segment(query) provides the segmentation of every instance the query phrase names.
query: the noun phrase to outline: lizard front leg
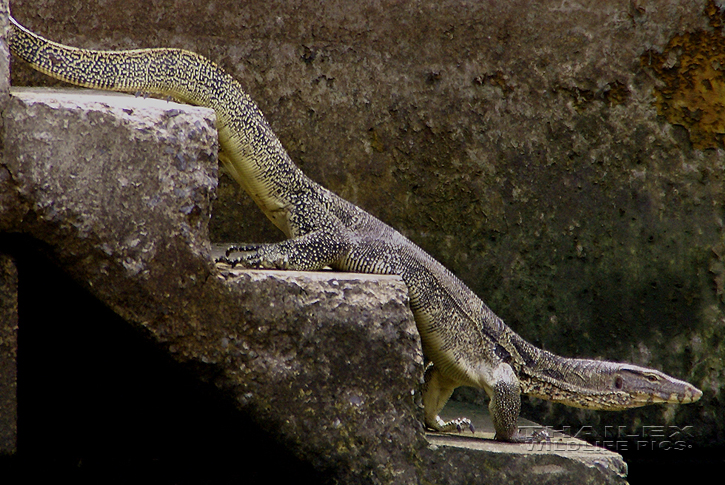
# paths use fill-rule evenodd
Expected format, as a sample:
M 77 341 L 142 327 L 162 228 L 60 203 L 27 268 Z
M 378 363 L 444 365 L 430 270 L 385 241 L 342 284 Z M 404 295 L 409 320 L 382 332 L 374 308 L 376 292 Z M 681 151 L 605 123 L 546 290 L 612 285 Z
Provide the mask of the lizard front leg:
M 288 270 L 311 271 L 318 270 L 328 266 L 332 266 L 343 257 L 349 249 L 349 245 L 342 232 L 320 231 L 311 232 L 299 237 L 293 238 L 277 243 L 254 244 L 230 247 L 226 252 L 225 256 L 217 259 L 217 262 L 222 262 L 234 266 L 239 265 L 250 268 L 284 269 Z M 233 253 L 236 257 L 230 257 Z
M 517 423 L 521 405 L 521 396 L 518 378 L 509 364 L 501 363 L 492 372 L 493 380 L 491 385 L 489 409 L 495 432 L 494 439 L 499 441 L 516 442 L 524 441 L 519 437 Z

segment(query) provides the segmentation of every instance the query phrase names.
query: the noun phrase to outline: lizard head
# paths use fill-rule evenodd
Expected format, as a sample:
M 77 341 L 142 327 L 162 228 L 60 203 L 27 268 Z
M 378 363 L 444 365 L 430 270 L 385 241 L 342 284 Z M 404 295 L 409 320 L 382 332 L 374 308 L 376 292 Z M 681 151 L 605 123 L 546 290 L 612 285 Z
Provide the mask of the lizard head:
M 688 383 L 674 378 L 657 370 L 626 364 L 614 364 L 608 374 L 611 391 L 620 396 L 619 403 L 612 409 L 623 409 L 659 403 L 676 403 L 683 404 L 695 402 L 702 396 L 702 391 Z
M 546 364 L 530 371 L 524 368 L 519 376 L 523 393 L 575 407 L 604 410 L 621 410 L 659 403 L 672 403 L 683 404 L 695 402 L 702 396 L 702 391 L 690 384 L 653 369 L 628 364 L 586 359 L 566 359 L 545 353 L 541 362 Z

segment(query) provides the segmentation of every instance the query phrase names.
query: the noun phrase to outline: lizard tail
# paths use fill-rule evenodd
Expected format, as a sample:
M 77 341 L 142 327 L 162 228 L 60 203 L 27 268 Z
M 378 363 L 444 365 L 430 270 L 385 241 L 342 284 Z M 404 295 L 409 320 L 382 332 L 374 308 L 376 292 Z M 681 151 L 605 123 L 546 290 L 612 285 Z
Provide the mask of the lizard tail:
M 291 160 L 257 106 L 245 92 L 240 84 L 209 59 L 187 50 L 171 48 L 160 48 L 111 51 L 84 49 L 67 46 L 44 38 L 23 27 L 11 16 L 8 40 L 11 51 L 35 69 L 52 77 L 77 85 L 96 89 L 127 92 L 145 92 L 171 97 L 190 104 L 212 108 L 216 112 L 220 144 L 224 155 L 220 157 L 230 175 L 245 189 L 265 213 L 281 230 L 286 231 L 273 216 L 289 203 L 285 195 L 302 181 L 303 175 Z

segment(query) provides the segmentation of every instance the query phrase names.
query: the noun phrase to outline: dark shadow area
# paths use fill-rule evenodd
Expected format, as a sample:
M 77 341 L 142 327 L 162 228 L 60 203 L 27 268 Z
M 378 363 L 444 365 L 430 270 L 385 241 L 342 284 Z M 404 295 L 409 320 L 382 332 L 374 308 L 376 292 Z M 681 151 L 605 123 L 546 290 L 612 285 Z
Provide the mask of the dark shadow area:
M 645 450 L 620 451 L 628 466 L 629 473 L 627 478 L 629 483 L 633 485 L 655 483 L 685 483 L 702 480 L 700 477 L 720 475 L 725 468 L 725 448 L 716 446 L 708 448 Z
M 201 382 L 68 277 L 38 252 L 29 238 L 3 235 L 0 241 L 0 250 L 15 256 L 19 274 L 18 397 L 18 453 L 13 457 L 0 457 L 0 483 L 105 483 L 205 484 L 298 482 L 319 483 L 322 478 L 234 408 L 233 403 L 212 385 Z

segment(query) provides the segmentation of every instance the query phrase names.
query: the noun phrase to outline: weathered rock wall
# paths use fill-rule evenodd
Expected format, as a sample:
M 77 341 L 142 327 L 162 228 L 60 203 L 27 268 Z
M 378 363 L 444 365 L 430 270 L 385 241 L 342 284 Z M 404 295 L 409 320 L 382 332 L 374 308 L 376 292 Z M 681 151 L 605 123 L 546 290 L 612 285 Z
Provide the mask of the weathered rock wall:
M 259 104 L 295 160 L 314 179 L 404 232 L 467 282 L 508 323 L 530 341 L 564 355 L 608 358 L 655 366 L 697 385 L 706 392 L 700 404 L 680 407 L 654 407 L 622 413 L 589 413 L 535 403 L 536 416 L 549 424 L 617 425 L 637 434 L 640 424 L 693 425 L 700 443 L 722 443 L 723 415 L 718 411 L 723 385 L 724 261 L 725 251 L 722 116 L 718 103 L 720 50 L 700 52 L 698 45 L 721 46 L 721 14 L 715 2 L 686 0 L 546 2 L 378 1 L 343 2 L 171 0 L 154 2 L 131 0 L 118 4 L 88 0 L 19 0 L 12 3 L 14 15 L 32 29 L 69 45 L 106 48 L 180 46 L 208 55 L 239 79 Z M 215 240 L 271 240 L 280 236 L 228 179 L 221 185 L 211 231 Z M 40 85 L 50 81 L 17 65 L 14 83 Z

